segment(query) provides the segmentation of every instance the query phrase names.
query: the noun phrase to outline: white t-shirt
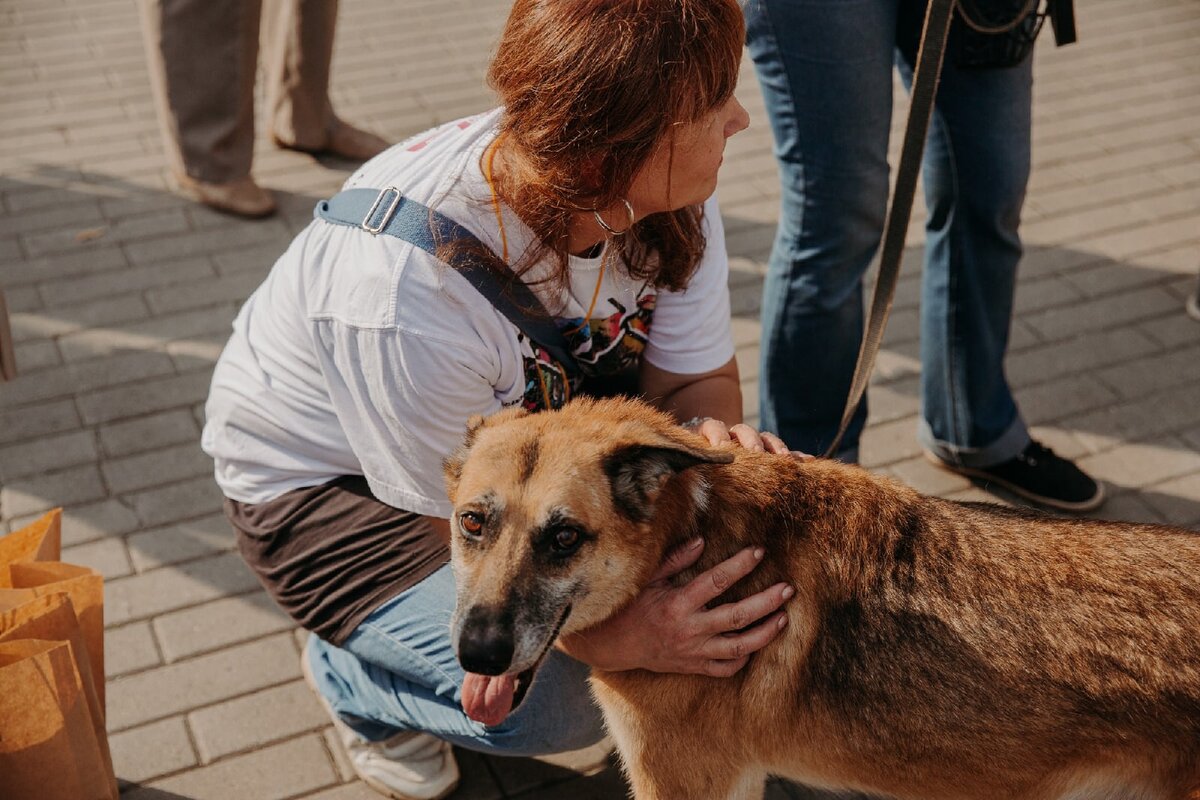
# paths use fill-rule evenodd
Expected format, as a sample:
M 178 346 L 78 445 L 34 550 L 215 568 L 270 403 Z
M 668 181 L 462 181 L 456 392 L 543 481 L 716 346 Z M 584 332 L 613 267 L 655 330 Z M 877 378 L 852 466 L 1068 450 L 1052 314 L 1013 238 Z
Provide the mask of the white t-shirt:
M 442 462 L 461 442 L 467 418 L 523 402 L 529 392 L 545 390 L 544 367 L 525 336 L 460 275 L 419 248 L 395 237 L 315 220 L 291 244 L 241 310 L 214 373 L 201 444 L 214 459 L 216 480 L 227 497 L 246 503 L 261 503 L 296 488 L 318 485 L 343 475 L 363 474 L 375 496 L 386 504 L 422 514 L 447 518 L 452 510 L 443 485 Z M 657 368 L 681 374 L 697 374 L 720 367 L 733 356 L 723 228 L 714 197 L 704 206 L 708 246 L 701 264 L 684 292 L 659 292 L 610 265 L 597 288 L 602 258 L 571 258 L 569 297 L 543 299 L 547 307 L 583 324 L 594 298 L 591 326 L 612 326 L 611 337 L 593 337 L 593 341 L 626 340 Z M 499 254 L 502 246 L 489 188 L 480 168 L 481 155 L 497 133 L 498 110 L 445 125 L 395 146 L 367 163 L 347 181 L 346 188 L 398 188 L 406 195 L 451 217 Z M 506 206 L 501 208 L 511 262 L 517 258 L 534 236 Z M 637 312 L 648 307 L 654 310 L 648 336 Z

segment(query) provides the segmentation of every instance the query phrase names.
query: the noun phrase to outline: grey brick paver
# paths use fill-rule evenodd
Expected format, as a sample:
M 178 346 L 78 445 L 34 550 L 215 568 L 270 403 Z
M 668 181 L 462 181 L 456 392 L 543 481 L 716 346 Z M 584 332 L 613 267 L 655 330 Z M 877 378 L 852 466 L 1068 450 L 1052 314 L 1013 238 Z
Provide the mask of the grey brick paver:
M 22 236 L 22 243 L 27 252 L 36 257 L 51 254 L 89 249 L 101 243 L 121 243 L 186 231 L 188 227 L 186 219 L 180 210 L 170 210 L 145 216 L 114 220 L 108 220 L 106 224 L 91 224 L 84 220 L 72 220 L 60 228 L 50 231 Z
M 124 730 L 152 720 L 160 719 L 274 685 L 300 678 L 299 667 L 294 647 L 287 635 L 279 634 L 261 640 L 236 646 L 192 659 L 115 679 L 109 683 L 108 704 L 108 727 L 110 731 Z
M 17 286 L 58 277 L 91 273 L 119 267 L 129 264 L 121 249 L 114 246 L 104 245 L 68 255 L 17 262 L 0 262 L 0 286 Z M 61 190 L 54 193 L 61 194 Z
M 329 786 L 337 780 L 319 736 L 310 735 L 151 783 L 152 790 L 141 792 L 135 791 L 128 794 L 129 800 L 158 800 L 165 792 L 195 800 L 230 800 L 235 797 L 250 800 L 284 800 L 302 793 Z
M 212 461 L 200 448 L 196 440 L 121 458 L 107 460 L 101 463 L 101 471 L 111 491 L 118 494 L 126 493 L 202 475 L 212 475 Z
M 320 730 L 330 724 L 328 716 L 304 681 L 296 681 L 192 712 L 188 716 L 202 760 L 206 763 L 232 753 L 259 747 L 306 732 Z
M 26 374 L 62 364 L 62 359 L 55 342 L 51 340 L 42 340 L 14 345 L 14 355 L 20 374 Z
M 259 142 L 254 169 L 264 184 L 281 191 L 279 217 L 255 224 L 220 215 L 165 192 L 165 167 L 134 6 L 126 0 L 13 0 L 0 27 L 0 73 L 13 78 L 0 95 L 0 280 L 10 304 L 22 378 L 0 387 L 0 530 L 12 530 L 54 505 L 65 505 L 64 553 L 109 575 L 107 650 L 114 753 L 122 779 L 153 783 L 158 790 L 130 788 L 125 797 L 307 798 L 352 800 L 377 796 L 356 780 L 297 678 L 296 651 L 302 637 L 239 560 L 206 460 L 196 447 L 211 370 L 235 311 L 311 214 L 312 202 L 337 190 L 353 165 L 324 163 Z M 1200 327 L 1180 311 L 1200 268 L 1200 81 L 1196 41 L 1200 12 L 1193 0 L 1080 0 L 1080 44 L 1059 50 L 1041 42 L 1035 53 L 1034 166 L 1025 212 L 1025 244 L 1007 371 L 1036 437 L 1108 479 L 1113 493 L 1101 516 L 1200 526 Z M 402 18 L 382 12 L 382 0 L 344 0 L 340 12 L 332 91 L 338 112 L 398 140 L 442 119 L 480 110 L 491 102 L 482 73 L 508 5 L 451 0 L 413 4 Z M 778 183 L 761 96 L 747 62 L 739 92 L 753 127 L 730 142 L 721 178 L 746 418 L 756 420 L 760 289 L 778 208 Z M 923 210 L 917 202 L 892 323 L 871 390 L 872 416 L 861 446 L 864 462 L 930 492 L 962 499 L 997 498 L 923 460 L 913 437 L 919 402 L 918 318 Z M 582 780 L 565 768 L 462 752 L 464 782 L 452 800 L 621 798 L 626 787 L 615 770 Z M 808 800 L 807 790 L 773 782 L 769 800 Z
M 1161 270 L 1151 268 L 1140 269 L 1130 269 L 1128 263 L 1105 261 L 1065 274 L 1064 280 L 1075 286 L 1081 295 L 1092 298 L 1124 292 L 1162 282 L 1166 276 Z
M 1145 322 L 1140 325 L 1140 329 L 1165 347 L 1175 347 L 1193 342 L 1196 338 L 1196 322 L 1182 315 L 1175 315 Z
M 31 439 L 78 428 L 80 424 L 80 419 L 72 400 L 65 399 L 29 406 L 10 408 L 0 408 L 0 444 Z
M 128 673 L 142 670 L 160 665 L 161 660 L 149 622 L 140 622 L 118 627 L 108 627 L 105 632 L 105 670 L 109 679 Z
M 223 498 L 210 475 L 162 487 L 127 495 L 122 498 L 135 512 L 145 526 L 159 526 L 178 521 L 188 520 L 212 513 L 221 507 Z
M 1195 401 L 1200 392 L 1200 385 L 1193 385 L 1179 390 L 1150 395 L 1131 402 L 1104 408 L 1076 418 L 1073 423 L 1079 432 L 1079 438 L 1094 452 L 1104 451 L 1126 441 L 1139 441 L 1173 431 L 1184 430 L 1200 421 L 1200 404 Z
M 1200 453 L 1191 449 L 1178 439 L 1166 438 L 1142 442 L 1125 444 L 1099 454 L 1093 455 L 1080 460 L 1080 466 L 1098 478 L 1131 487 L 1145 487 L 1182 475 L 1200 471 Z
M 56 506 L 73 505 L 107 497 L 107 490 L 104 486 L 97 467 L 91 464 L 55 472 L 42 474 L 0 484 L 0 508 L 5 518 L 10 518 L 40 514 Z
M 69 433 L 41 436 L 36 439 L 19 444 L 0 447 L 0 483 L 61 468 L 95 461 L 98 456 L 93 431 L 74 431 Z
M 1123 398 L 1132 398 L 1185 384 L 1200 382 L 1200 337 L 1193 346 L 1178 349 L 1159 356 L 1139 359 L 1135 362 L 1107 368 L 1098 372 L 1097 377 L 1106 384 L 1113 387 Z
M 34 376 L 18 376 L 17 380 L 4 387 L 6 403 L 14 405 L 25 404 L 77 394 L 77 408 L 83 410 L 90 401 L 85 399 L 90 395 L 79 395 L 93 390 L 101 392 L 105 398 L 115 396 L 104 392 L 104 388 L 172 373 L 173 365 L 164 354 L 140 352 L 123 353 L 113 358 L 70 364 L 41 372 Z M 84 412 L 82 417 L 85 424 L 92 425 L 98 420 Z M 129 389 L 115 390 L 117 398 Z
M 118 457 L 185 442 L 197 442 L 200 431 L 192 416 L 185 410 L 174 410 L 97 427 L 102 448 L 108 457 Z
M 169 566 L 107 582 L 105 586 L 105 622 L 113 625 L 132 620 L 147 618 L 216 598 L 249 591 L 258 588 L 257 580 L 236 554 L 226 553 L 174 566 Z
M 1121 363 L 1136 359 L 1158 351 L 1160 347 L 1154 340 L 1134 330 L 1123 329 L 1116 331 L 1103 331 L 1024 350 L 1013 354 L 1007 359 L 1006 370 L 1012 384 L 1019 387 L 1051 381 L 1064 376 L 1091 370 L 1114 363 Z
M 154 314 L 164 314 L 243 300 L 262 282 L 262 276 L 255 272 L 219 278 L 210 278 L 211 270 L 209 266 L 209 272 L 203 275 L 196 273 L 189 276 L 190 283 L 153 289 L 147 292 L 146 298 Z
M 151 622 L 167 661 L 175 661 L 201 653 L 215 650 L 293 628 L 294 624 L 263 591 L 234 597 L 224 597 L 177 611 L 158 615 Z M 301 631 L 297 639 L 306 639 L 308 634 Z
M 155 264 L 168 259 L 219 252 L 257 244 L 270 237 L 282 238 L 287 236 L 287 230 L 277 220 L 258 223 L 253 226 L 235 223 L 228 223 L 220 228 L 129 244 L 124 248 L 134 264 Z
M 198 372 L 187 374 L 153 378 L 112 388 L 97 391 L 79 396 L 78 403 L 85 422 L 89 424 L 95 424 L 125 419 L 147 413 L 156 412 L 189 405 L 207 396 L 210 377 L 207 373 Z M 148 353 L 137 353 L 134 357 L 155 365 L 155 372 L 166 372 L 174 369 L 168 357 L 162 354 Z M 165 371 L 161 367 L 164 361 L 169 366 Z M 116 359 L 108 359 L 109 364 Z
M 62 549 L 62 560 L 71 563 L 86 566 L 96 570 L 107 580 L 118 578 L 132 573 L 128 552 L 123 542 L 114 538 L 107 538 Z
M 939 495 L 945 495 L 968 488 L 971 484 L 970 480 L 960 475 L 938 468 L 922 455 L 892 464 L 888 468 L 889 472 L 904 483 L 924 493 Z
M 226 517 L 219 510 L 207 516 L 158 528 L 145 529 L 128 537 L 127 542 L 133 564 L 139 572 L 221 552 L 234 546 L 233 531 Z
M 68 336 L 77 332 L 92 332 L 87 329 L 134 320 L 144 319 L 147 315 L 147 307 L 139 294 L 130 294 L 114 298 L 108 298 L 79 305 L 34 313 L 13 313 L 11 318 L 14 340 L 18 342 Z M 21 386 L 19 379 L 11 386 Z
M 1040 336 L 1049 341 L 1087 333 L 1127 323 L 1161 316 L 1178 310 L 1178 301 L 1159 286 L 1145 289 L 1083 302 L 1067 307 L 1042 311 L 1025 317 L 1025 321 Z
M 863 438 L 860 444 L 860 461 L 865 467 L 874 468 L 888 465 L 895 462 L 913 458 L 921 455 L 921 448 L 914 437 L 917 427 L 916 416 L 908 416 L 872 426 L 871 436 Z
M 102 274 L 81 279 L 77 277 L 43 283 L 39 287 L 47 308 L 88 301 L 97 298 L 134 292 L 180 283 L 194 282 L 199 283 L 214 276 L 214 271 L 205 258 L 193 258 L 174 261 L 167 261 L 150 266 L 108 271 Z M 162 313 L 150 302 L 152 313 Z M 147 293 L 148 301 L 152 293 Z
M 1150 505 L 1145 498 L 1146 492 L 1130 492 L 1120 485 L 1109 484 L 1108 489 L 1113 493 L 1105 503 L 1102 509 L 1085 515 L 1089 517 L 1141 523 L 1160 524 L 1165 521 Z
M 234 305 L 228 304 L 169 316 L 138 320 L 104 329 L 84 331 L 69 334 L 59 339 L 60 349 L 66 361 L 88 360 L 130 351 L 142 352 L 165 348 L 166 344 L 193 336 L 204 336 L 219 332 L 228 333 L 234 315 Z
M 358 778 L 351 765 L 343 746 L 337 733 L 331 725 L 323 731 L 323 739 L 327 750 L 331 755 L 334 767 L 342 781 L 351 781 L 356 782 L 348 785 L 368 788 Z M 482 771 L 487 772 L 485 765 Z M 462 762 L 460 761 L 460 769 L 462 769 Z
M 129 508 L 112 498 L 106 498 L 100 501 L 66 506 L 63 511 L 62 540 L 64 547 L 96 540 L 105 537 L 113 537 L 122 535 L 136 529 L 140 524 L 135 514 Z
M 1018 390 L 1016 396 L 1023 416 L 1029 424 L 1038 424 L 1061 419 L 1067 416 L 1110 404 L 1118 399 L 1118 395 L 1088 374 L 1072 375 L 1032 387 Z
M 1143 500 L 1158 512 L 1165 521 L 1171 524 L 1196 528 L 1200 527 L 1200 472 L 1196 472 L 1157 484 L 1152 490 L 1143 493 Z
M 144 781 L 196 765 L 198 761 L 182 718 L 171 718 L 110 736 L 110 745 L 115 770 L 125 781 Z

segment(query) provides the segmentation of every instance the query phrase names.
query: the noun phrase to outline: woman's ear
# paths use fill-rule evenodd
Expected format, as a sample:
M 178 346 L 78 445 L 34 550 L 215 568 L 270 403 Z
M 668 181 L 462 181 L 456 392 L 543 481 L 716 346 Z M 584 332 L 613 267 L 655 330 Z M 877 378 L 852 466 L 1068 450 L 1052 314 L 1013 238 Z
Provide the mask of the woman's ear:
M 672 443 L 666 445 L 638 444 L 619 447 L 603 459 L 603 468 L 609 479 L 614 503 L 619 511 L 636 522 L 644 522 L 652 517 L 655 502 L 662 488 L 671 477 L 693 466 L 707 463 L 724 464 L 732 462 L 734 457 L 731 451 L 698 448 Z
M 606 169 L 610 156 L 603 153 L 598 153 L 589 156 L 581 162 L 579 167 L 580 185 L 588 194 L 599 195 L 603 186 L 610 169 Z

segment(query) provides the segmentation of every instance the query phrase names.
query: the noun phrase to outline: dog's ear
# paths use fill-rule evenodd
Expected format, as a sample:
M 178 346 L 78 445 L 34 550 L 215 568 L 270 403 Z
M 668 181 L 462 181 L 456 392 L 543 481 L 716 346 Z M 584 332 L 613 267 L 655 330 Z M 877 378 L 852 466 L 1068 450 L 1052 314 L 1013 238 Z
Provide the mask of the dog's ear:
M 486 427 L 527 416 L 529 412 L 522 407 L 516 406 L 485 417 L 479 414 L 473 415 L 468 419 L 463 441 L 453 454 L 443 461 L 443 472 L 449 497 L 453 501 L 462 472 L 463 466 L 479 432 Z
M 662 445 L 635 444 L 622 447 L 605 456 L 603 466 L 609 480 L 615 506 L 627 517 L 638 522 L 644 522 L 652 516 L 654 503 L 666 482 L 677 473 L 703 463 L 731 463 L 734 455 L 727 451 L 697 448 L 671 443 Z

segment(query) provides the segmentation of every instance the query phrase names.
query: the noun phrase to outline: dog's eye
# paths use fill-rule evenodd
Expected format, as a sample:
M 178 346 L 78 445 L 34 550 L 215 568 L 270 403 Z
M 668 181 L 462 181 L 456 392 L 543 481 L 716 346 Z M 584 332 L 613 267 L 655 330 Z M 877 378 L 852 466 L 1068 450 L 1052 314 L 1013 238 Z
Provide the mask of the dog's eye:
M 473 512 L 465 512 L 460 515 L 459 520 L 461 529 L 467 534 L 474 537 L 479 535 L 483 527 L 484 521 L 482 516 Z
M 575 550 L 581 542 L 582 538 L 581 532 L 577 529 L 569 527 L 562 527 L 555 530 L 552 542 L 554 550 L 560 554 L 566 554 Z

